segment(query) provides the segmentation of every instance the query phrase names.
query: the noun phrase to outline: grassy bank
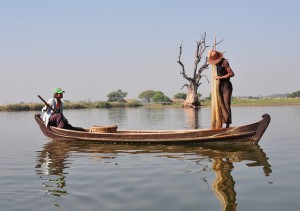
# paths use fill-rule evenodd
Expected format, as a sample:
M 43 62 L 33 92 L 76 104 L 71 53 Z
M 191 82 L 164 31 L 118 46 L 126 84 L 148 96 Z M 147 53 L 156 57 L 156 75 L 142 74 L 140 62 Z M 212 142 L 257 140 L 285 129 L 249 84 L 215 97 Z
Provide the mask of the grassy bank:
M 292 105 L 300 105 L 300 98 L 270 98 L 252 99 L 242 99 L 234 98 L 232 102 L 232 105 L 235 106 L 275 106 Z
M 146 106 L 150 108 L 167 107 L 181 107 L 181 103 L 176 103 L 164 105 L 160 104 L 144 104 L 138 101 L 134 100 L 130 100 L 126 102 L 108 102 L 104 101 L 94 102 L 88 102 L 84 101 L 76 102 L 65 102 L 64 109 L 88 109 L 101 108 L 124 107 L 133 107 Z M 268 98 L 252 99 L 248 99 L 232 98 L 232 106 L 281 106 L 296 105 L 300 105 L 300 98 Z M 21 103 L 19 104 L 11 104 L 0 106 L 0 111 L 40 111 L 45 104 L 37 103 Z M 202 106 L 210 106 L 212 101 L 208 100 L 202 100 L 201 103 Z
M 242 98 L 244 99 L 237 98 L 233 98 L 232 101 L 232 106 L 273 106 L 296 105 L 300 105 L 300 98 L 264 98 L 254 99 Z M 209 106 L 211 105 L 211 101 L 209 100 L 205 100 L 207 101 L 202 101 L 202 105 L 205 106 Z
M 79 102 L 68 102 L 68 101 L 64 103 L 64 109 L 85 109 L 102 108 L 123 107 L 136 107 L 144 105 L 137 101 L 133 100 L 129 100 L 128 102 L 104 102 L 106 101 L 92 102 L 81 101 Z M 11 104 L 0 106 L 0 111 L 41 111 L 44 105 L 43 103 L 21 103 L 19 104 Z

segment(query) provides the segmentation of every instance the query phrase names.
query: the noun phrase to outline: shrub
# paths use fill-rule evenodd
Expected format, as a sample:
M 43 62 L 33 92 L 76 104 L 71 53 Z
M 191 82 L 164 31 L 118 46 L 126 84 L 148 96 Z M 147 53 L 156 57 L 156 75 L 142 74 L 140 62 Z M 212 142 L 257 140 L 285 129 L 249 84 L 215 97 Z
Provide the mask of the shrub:
M 98 108 L 110 108 L 111 107 L 110 103 L 101 101 L 102 102 L 97 102 L 95 107 Z

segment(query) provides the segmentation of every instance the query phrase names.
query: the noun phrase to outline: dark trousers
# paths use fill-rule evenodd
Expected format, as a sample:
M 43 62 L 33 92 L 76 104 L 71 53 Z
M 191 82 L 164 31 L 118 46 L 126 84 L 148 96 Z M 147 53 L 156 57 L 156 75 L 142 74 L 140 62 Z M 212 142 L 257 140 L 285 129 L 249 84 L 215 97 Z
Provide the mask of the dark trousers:
M 231 124 L 232 123 L 231 108 L 231 98 L 233 89 L 232 85 L 230 81 L 225 81 L 220 83 L 220 90 L 223 102 L 224 102 L 225 108 L 228 115 L 228 118 L 225 123 L 227 124 Z
M 64 115 L 60 113 L 56 113 L 52 115 L 51 116 L 49 120 L 49 125 L 52 126 L 58 127 L 61 128 L 66 128 L 68 127 L 68 123 L 67 119 L 62 116 Z

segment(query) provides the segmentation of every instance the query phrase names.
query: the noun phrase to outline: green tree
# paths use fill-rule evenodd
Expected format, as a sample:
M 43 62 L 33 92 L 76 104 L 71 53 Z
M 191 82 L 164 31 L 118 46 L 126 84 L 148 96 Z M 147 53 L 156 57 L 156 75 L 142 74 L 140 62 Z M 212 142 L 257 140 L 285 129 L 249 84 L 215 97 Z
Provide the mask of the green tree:
M 151 98 L 155 95 L 156 91 L 152 90 L 147 90 L 139 94 L 138 98 L 142 100 L 144 100 L 148 103 L 152 102 L 151 101 Z
M 118 102 L 125 101 L 124 98 L 129 94 L 126 92 L 122 92 L 122 90 L 120 89 L 117 90 L 112 92 L 107 95 L 108 99 L 108 102 Z
M 178 93 L 174 95 L 174 98 L 177 99 L 181 99 L 185 100 L 187 96 L 187 94 L 185 93 Z
M 300 97 L 300 90 L 295 92 L 294 92 L 290 94 L 288 94 L 288 97 L 295 98 L 296 97 Z
M 165 96 L 163 92 L 159 91 L 158 90 L 152 98 L 152 101 L 158 103 L 168 103 L 173 102 L 166 96 Z

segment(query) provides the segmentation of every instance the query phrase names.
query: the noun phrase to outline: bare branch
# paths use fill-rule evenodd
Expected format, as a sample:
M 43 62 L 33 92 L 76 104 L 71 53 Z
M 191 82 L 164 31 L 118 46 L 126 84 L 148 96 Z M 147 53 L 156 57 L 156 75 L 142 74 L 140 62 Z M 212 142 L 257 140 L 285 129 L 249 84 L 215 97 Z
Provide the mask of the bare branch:
M 197 45 L 196 47 L 195 58 L 194 75 L 195 78 L 196 74 L 197 74 L 201 73 L 205 69 L 207 69 L 208 65 L 206 65 L 207 63 L 207 59 L 205 62 L 198 70 L 197 72 L 197 69 L 198 65 L 202 59 L 204 54 L 206 50 L 209 46 L 207 46 L 205 41 L 206 39 L 206 32 L 200 37 L 202 38 L 198 41 L 196 41 Z
M 197 73 L 200 74 L 206 69 L 208 69 L 209 64 L 208 63 L 208 58 L 206 57 L 205 61 L 202 66 L 198 69 Z
M 205 75 L 201 75 L 205 77 L 208 83 L 210 83 L 210 82 L 207 76 Z
M 222 40 L 216 43 L 216 45 L 217 45 L 224 41 L 224 39 L 222 39 Z
M 182 61 L 181 60 L 182 48 L 183 41 L 180 46 L 180 49 L 178 58 L 178 62 Z
M 216 42 L 216 40 L 215 40 L 213 45 L 213 49 L 216 50 L 216 46 L 222 42 L 224 41 L 224 39 L 220 40 L 222 41 Z
M 182 69 L 183 70 L 179 73 L 182 74 L 185 79 L 189 80 L 192 79 L 188 77 L 185 72 L 185 68 L 182 62 L 181 63 L 182 48 L 182 44 L 181 42 L 180 49 L 178 59 L 178 61 L 177 62 L 181 65 Z
M 184 84 L 181 88 L 182 89 L 185 87 L 189 87 L 189 85 L 188 84 Z

